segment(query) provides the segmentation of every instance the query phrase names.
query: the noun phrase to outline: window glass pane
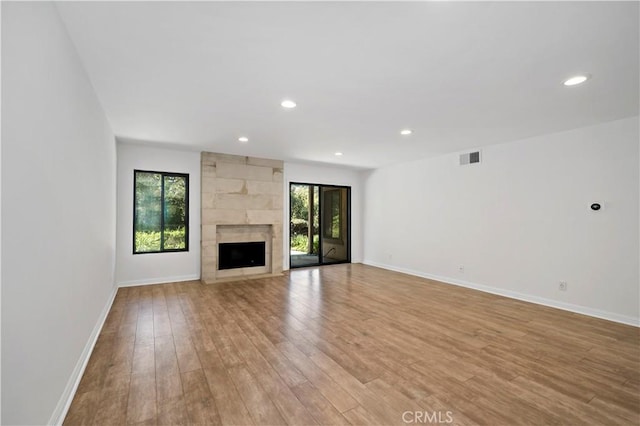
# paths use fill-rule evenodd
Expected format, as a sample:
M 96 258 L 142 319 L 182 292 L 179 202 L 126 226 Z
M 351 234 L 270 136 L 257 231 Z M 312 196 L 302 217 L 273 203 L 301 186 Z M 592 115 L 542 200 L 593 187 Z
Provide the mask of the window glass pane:
M 336 239 L 340 239 L 340 191 L 336 190 L 332 191 L 331 198 L 332 199 L 331 203 L 332 207 L 331 214 L 331 237 Z
M 336 239 L 341 239 L 341 220 L 340 189 L 328 189 L 324 191 L 324 204 L 323 208 L 324 220 L 323 218 L 324 229 L 323 234 L 325 238 Z
M 135 234 L 134 243 L 134 252 L 138 253 L 160 251 L 161 249 L 161 229 L 162 199 L 161 174 L 157 173 L 135 172 L 135 199 L 136 203 L 135 208 L 136 213 L 134 227 Z
M 164 247 L 165 250 L 186 249 L 186 234 L 187 200 L 187 184 L 185 176 L 178 176 L 164 175 L 164 182 Z

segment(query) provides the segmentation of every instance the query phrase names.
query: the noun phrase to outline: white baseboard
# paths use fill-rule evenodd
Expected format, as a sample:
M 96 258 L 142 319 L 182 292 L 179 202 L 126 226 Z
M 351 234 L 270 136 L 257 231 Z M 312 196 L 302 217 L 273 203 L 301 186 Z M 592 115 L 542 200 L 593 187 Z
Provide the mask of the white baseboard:
M 118 288 L 114 286 L 113 290 L 96 323 L 89 337 L 89 339 L 70 377 L 63 393 L 48 423 L 50 425 L 62 425 L 74 397 L 83 374 L 85 370 L 95 345 L 114 301 Z
M 154 278 L 135 280 L 118 282 L 117 285 L 119 287 L 127 287 L 148 285 L 188 281 L 200 280 L 200 275 L 192 275 L 178 276 L 170 277 Z
M 583 306 L 577 305 L 517 292 L 505 289 L 478 284 L 471 282 L 427 273 L 371 261 L 366 259 L 363 264 L 432 280 L 485 292 L 523 301 L 537 304 L 607 320 L 637 327 L 640 327 L 640 319 L 611 312 Z

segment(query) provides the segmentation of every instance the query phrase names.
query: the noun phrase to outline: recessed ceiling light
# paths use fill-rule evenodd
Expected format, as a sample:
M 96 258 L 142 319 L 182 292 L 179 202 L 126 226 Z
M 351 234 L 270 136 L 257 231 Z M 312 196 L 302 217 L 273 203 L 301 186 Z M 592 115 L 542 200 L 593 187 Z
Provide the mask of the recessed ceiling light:
M 572 86 L 580 84 L 588 80 L 591 77 L 588 75 L 577 75 L 565 80 L 563 84 L 566 86 Z
M 250 140 L 246 137 L 239 137 L 238 140 L 240 142 L 245 143 L 249 141 Z
M 344 154 L 341 152 L 335 152 L 335 156 L 341 156 Z
M 295 108 L 297 105 L 294 101 L 290 100 L 284 100 L 281 102 L 281 106 L 288 109 Z
M 400 134 L 405 136 L 410 135 L 413 133 L 412 130 L 408 129 L 405 129 L 401 130 Z

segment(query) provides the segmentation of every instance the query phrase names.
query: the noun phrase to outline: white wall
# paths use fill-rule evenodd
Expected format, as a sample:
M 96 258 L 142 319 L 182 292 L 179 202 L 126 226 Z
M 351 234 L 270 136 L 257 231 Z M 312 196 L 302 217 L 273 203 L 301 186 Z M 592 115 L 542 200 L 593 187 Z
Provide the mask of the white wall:
M 115 180 L 116 158 L 114 137 L 81 63 L 52 3 L 12 3 L 2 2 L 2 359 L 2 424 L 44 424 L 60 420 L 114 295 L 115 227 Z
M 320 166 L 298 163 L 286 162 L 284 170 L 284 219 L 283 223 L 288 224 L 290 220 L 289 203 L 289 185 L 291 182 L 351 186 L 351 251 L 352 263 L 362 262 L 363 258 L 363 188 L 361 172 L 345 168 Z M 289 269 L 289 227 L 284 225 L 284 257 L 283 264 L 285 270 Z
M 117 145 L 118 170 L 117 247 L 116 280 L 119 286 L 125 286 L 200 279 L 200 152 L 158 148 L 138 144 L 124 143 L 119 141 Z M 189 173 L 189 252 L 180 252 L 139 254 L 133 255 L 133 169 L 182 173 Z
M 364 232 L 365 262 L 406 272 L 624 322 L 638 324 L 639 313 L 639 173 L 638 154 L 639 144 L 638 117 L 489 147 L 482 149 L 482 164 L 459 167 L 457 154 L 390 166 L 371 172 L 365 180 L 365 223 Z M 593 202 L 600 202 L 604 208 L 596 213 L 589 208 Z M 568 292 L 559 291 L 558 286 L 560 280 L 568 281 Z

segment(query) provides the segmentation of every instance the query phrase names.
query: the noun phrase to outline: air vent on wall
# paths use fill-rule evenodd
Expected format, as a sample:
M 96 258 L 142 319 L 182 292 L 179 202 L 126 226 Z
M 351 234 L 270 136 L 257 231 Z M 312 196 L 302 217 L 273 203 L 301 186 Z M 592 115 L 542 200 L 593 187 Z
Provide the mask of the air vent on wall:
M 472 152 L 461 154 L 460 155 L 460 165 L 465 165 L 477 163 L 480 163 L 480 151 L 474 151 L 476 152 Z

